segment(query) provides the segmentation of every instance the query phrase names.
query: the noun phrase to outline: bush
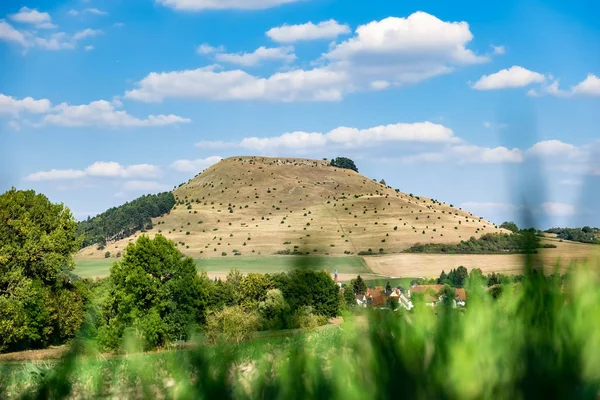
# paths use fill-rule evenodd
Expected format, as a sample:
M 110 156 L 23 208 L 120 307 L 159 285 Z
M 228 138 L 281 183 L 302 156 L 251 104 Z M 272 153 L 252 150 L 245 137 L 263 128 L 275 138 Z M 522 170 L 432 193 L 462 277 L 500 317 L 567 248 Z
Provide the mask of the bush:
M 225 307 L 223 310 L 214 312 L 207 316 L 207 323 L 204 331 L 209 342 L 214 343 L 229 343 L 238 344 L 251 338 L 254 332 L 258 331 L 259 325 L 259 318 L 256 312 L 245 312 L 240 306 Z
M 104 258 L 110 258 L 111 256 L 111 255 L 110 251 L 107 251 L 106 253 L 105 251 Z

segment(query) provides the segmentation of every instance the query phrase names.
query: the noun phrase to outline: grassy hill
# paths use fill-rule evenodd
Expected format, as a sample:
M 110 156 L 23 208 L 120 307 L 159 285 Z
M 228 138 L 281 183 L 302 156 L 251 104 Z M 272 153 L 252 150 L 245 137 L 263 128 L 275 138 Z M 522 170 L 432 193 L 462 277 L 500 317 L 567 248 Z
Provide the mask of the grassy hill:
M 177 204 L 168 215 L 153 219 L 154 227 L 146 233 L 152 236 L 159 232 L 177 243 L 184 254 L 197 258 L 208 257 L 233 257 L 235 253 L 245 256 L 271 255 L 277 253 L 294 253 L 326 255 L 358 254 L 364 251 L 394 253 L 403 251 L 416 243 L 453 243 L 486 233 L 503 231 L 490 223 L 468 212 L 435 200 L 401 192 L 370 179 L 354 171 L 330 166 L 328 161 L 293 158 L 233 157 L 214 165 L 173 191 Z M 106 249 L 114 255 L 121 251 L 141 233 L 137 233 L 129 237 L 109 243 L 102 252 L 93 245 L 80 251 L 80 258 L 103 258 Z

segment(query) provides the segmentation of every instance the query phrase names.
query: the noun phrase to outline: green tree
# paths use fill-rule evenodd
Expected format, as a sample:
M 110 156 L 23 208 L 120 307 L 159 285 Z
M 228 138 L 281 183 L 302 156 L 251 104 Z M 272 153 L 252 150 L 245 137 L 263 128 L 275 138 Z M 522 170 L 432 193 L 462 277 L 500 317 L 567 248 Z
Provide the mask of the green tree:
M 271 289 L 267 291 L 265 300 L 260 302 L 258 306 L 258 311 L 262 318 L 263 322 L 263 326 L 267 329 L 276 330 L 286 328 L 289 312 L 289 307 L 280 289 Z
M 504 221 L 500 226 L 500 228 L 508 230 L 514 233 L 518 232 L 519 230 L 517 224 L 511 221 Z
M 356 306 L 356 295 L 354 294 L 353 287 L 349 285 L 344 288 L 344 292 L 343 292 L 345 304 L 350 307 Z
M 359 172 L 355 164 L 351 159 L 343 157 L 337 157 L 336 159 L 332 159 L 330 164 L 331 166 L 346 169 L 350 169 L 356 171 L 354 172 Z
M 330 275 L 321 271 L 316 271 L 309 269 L 297 269 L 289 272 L 289 284 L 283 293 L 286 300 L 290 306 L 290 311 L 294 314 L 300 307 L 309 306 L 313 313 L 327 317 L 334 317 L 338 314 L 339 298 L 339 288 L 333 280 Z
M 358 275 L 356 279 L 351 280 L 351 284 L 353 288 L 354 294 L 358 295 L 362 295 L 366 293 L 367 291 L 367 287 L 364 281 L 360 275 Z
M 454 278 L 452 281 L 454 285 L 454 287 L 460 288 L 464 287 L 464 285 L 468 277 L 468 273 L 467 269 L 463 266 L 461 266 L 456 269 L 455 273 Z
M 259 318 L 256 311 L 246 312 L 239 306 L 232 307 L 227 307 L 220 311 L 215 312 L 208 315 L 205 330 L 206 335 L 209 341 L 213 343 L 221 342 L 238 344 L 251 338 L 252 334 L 259 329 Z
M 256 310 L 260 302 L 266 300 L 267 291 L 273 287 L 273 283 L 268 275 L 256 273 L 251 273 L 242 278 L 239 286 L 240 304 L 245 311 Z
M 440 275 L 437 282 L 438 284 L 442 284 L 448 279 L 448 275 L 446 274 L 444 270 L 443 270 Z
M 135 242 L 129 245 L 122 260 L 113 264 L 110 276 L 110 293 L 104 308 L 104 319 L 107 323 L 99 330 L 102 341 L 108 348 L 117 348 L 120 344 L 126 329 L 133 329 L 144 341 L 145 348 L 153 348 L 174 340 L 185 339 L 191 325 L 204 322 L 209 290 L 207 276 L 198 276 L 193 259 L 188 257 L 184 258 L 174 244 L 161 235 L 151 239 L 144 235 Z
M 76 222 L 69 210 L 61 204 L 53 204 L 44 196 L 33 191 L 19 191 L 14 188 L 0 196 L 0 351 L 7 349 L 24 349 L 61 343 L 74 335 L 83 321 L 86 298 L 85 288 L 77 282 L 78 278 L 71 273 L 74 267 L 72 256 L 80 247 L 80 241 L 76 234 Z

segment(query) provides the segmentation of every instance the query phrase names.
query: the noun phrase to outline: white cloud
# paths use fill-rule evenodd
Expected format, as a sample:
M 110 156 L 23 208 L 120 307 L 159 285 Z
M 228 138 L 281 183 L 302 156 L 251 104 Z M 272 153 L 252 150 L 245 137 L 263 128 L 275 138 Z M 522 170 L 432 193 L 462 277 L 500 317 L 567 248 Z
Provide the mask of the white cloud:
M 491 128 L 492 124 L 490 122 L 486 121 L 484 121 L 483 124 L 484 127 L 488 129 Z
M 117 111 L 116 107 L 120 105 L 119 102 L 111 102 L 104 100 L 98 100 L 85 105 L 70 105 L 63 103 L 52 110 L 56 113 L 47 114 L 37 126 L 50 125 L 55 125 L 69 127 L 97 126 L 100 127 L 142 127 L 163 126 L 191 122 L 190 119 L 180 117 L 172 114 L 168 115 L 149 115 L 144 120 L 133 116 L 124 111 Z
M 341 35 L 350 33 L 351 31 L 349 26 L 340 24 L 332 19 L 330 20 L 321 22 L 317 24 L 310 22 L 298 25 L 284 25 L 279 27 L 275 27 L 266 32 L 266 35 L 273 40 L 278 42 L 287 43 L 304 40 L 329 39 L 334 39 Z
M 218 156 L 213 156 L 203 159 L 188 160 L 184 159 L 173 162 L 169 167 L 180 172 L 200 172 L 209 167 L 217 163 L 223 159 L 222 157 Z
M 55 28 L 57 25 L 52 24 L 50 15 L 46 12 L 40 12 L 36 9 L 31 9 L 27 7 L 22 7 L 18 13 L 13 14 L 9 15 L 10 19 L 16 22 L 26 24 L 30 24 L 34 25 L 38 28 L 44 29 L 48 29 Z
M 66 13 L 70 16 L 77 16 L 79 13 L 79 11 L 72 9 L 71 9 Z
M 248 10 L 257 9 L 265 9 L 279 6 L 284 4 L 297 2 L 303 0 L 156 0 L 156 2 L 170 8 L 182 11 L 197 11 L 214 10 L 237 9 L 244 9 Z
M 38 100 L 28 97 L 18 100 L 12 97 L 0 93 L 0 114 L 9 114 L 16 115 L 21 112 L 25 112 L 35 114 L 47 113 L 51 108 L 51 102 L 47 99 L 42 99 Z
M 544 75 L 536 72 L 531 71 L 519 66 L 513 66 L 509 68 L 501 70 L 493 74 L 482 76 L 476 83 L 472 85 L 473 89 L 482 90 L 491 90 L 509 88 L 515 88 L 527 86 L 534 83 L 542 83 L 546 79 Z
M 97 36 L 103 33 L 101 30 L 97 30 L 88 28 L 83 30 L 76 33 L 72 36 L 73 40 L 78 41 L 86 38 L 91 37 Z
M 416 154 L 401 158 L 404 163 L 447 162 L 452 162 L 458 164 L 489 164 L 512 163 L 521 163 L 523 160 L 523 154 L 521 150 L 515 148 L 511 149 L 501 146 L 493 148 L 486 147 L 468 144 L 457 145 L 449 146 L 439 152 L 431 152 Z
M 383 80 L 378 80 L 377 81 L 373 81 L 370 85 L 373 90 L 384 90 L 388 88 L 391 84 L 387 81 Z
M 86 177 L 109 178 L 154 178 L 160 175 L 161 171 L 157 166 L 147 164 L 143 164 L 127 166 L 123 166 L 115 162 L 96 162 L 82 170 L 73 170 L 75 169 L 61 170 L 53 169 L 49 171 L 42 171 L 31 174 L 25 178 L 30 181 L 44 181 L 71 180 L 80 179 Z
M 10 24 L 4 20 L 0 20 L 0 40 L 16 42 L 17 43 L 26 48 L 29 44 L 24 34 L 17 30 Z
M 501 55 L 505 54 L 506 51 L 505 46 L 496 46 L 492 45 L 493 54 L 497 55 Z
M 133 181 L 128 181 L 123 183 L 123 190 L 129 192 L 158 192 L 167 191 L 171 188 L 169 186 L 155 181 L 131 180 Z
M 93 14 L 98 15 L 107 15 L 108 13 L 102 10 L 100 10 L 96 8 L 88 8 L 84 10 L 84 12 Z
M 94 50 L 94 46 L 90 45 L 86 45 L 88 46 L 84 46 L 84 50 L 87 51 L 89 51 Z
M 151 73 L 139 82 L 137 88 L 125 93 L 126 98 L 145 102 L 161 101 L 166 98 L 191 98 L 217 100 L 267 100 L 288 102 L 299 101 L 336 101 L 342 98 L 342 87 L 347 78 L 345 74 L 321 68 L 316 68 L 312 70 L 294 70 L 276 73 L 268 78 L 259 78 L 251 75 L 241 70 L 217 71 L 217 65 L 191 70 L 160 73 Z
M 380 82 L 384 81 L 393 86 L 417 83 L 435 76 L 451 72 L 457 66 L 486 62 L 488 57 L 478 56 L 466 47 L 473 37 L 466 22 L 444 22 L 433 16 L 422 12 L 417 12 L 406 18 L 388 18 L 358 27 L 355 36 L 337 45 L 332 45 L 331 50 L 315 62 L 320 66 L 310 70 L 298 69 L 277 73 L 267 77 L 254 76 L 240 70 L 220 70 L 216 65 L 191 70 L 151 73 L 137 83 L 137 88 L 125 93 L 126 97 L 142 101 L 160 101 L 165 98 L 193 98 L 215 100 L 264 100 L 290 102 L 295 101 L 336 101 L 353 92 L 380 88 Z
M 571 205 L 563 203 L 551 202 L 547 202 L 542 204 L 542 209 L 547 215 L 555 217 L 566 217 L 571 216 L 575 214 L 575 208 Z
M 571 90 L 572 93 L 576 95 L 600 96 L 600 78 L 593 74 L 588 74 L 586 78 L 581 82 L 574 86 Z
M 562 185 L 574 186 L 578 186 L 582 184 L 581 180 L 575 179 L 564 179 L 559 181 L 559 183 Z
M 416 12 L 405 18 L 390 17 L 379 21 L 374 21 L 358 27 L 355 36 L 333 47 L 323 58 L 331 62 L 331 68 L 347 71 L 354 77 L 354 83 L 360 85 L 365 78 L 371 82 L 375 76 L 379 80 L 384 79 L 396 85 L 417 83 L 435 76 L 451 72 L 455 66 L 474 64 L 488 61 L 487 57 L 477 55 L 466 47 L 473 37 L 467 22 L 446 22 L 424 12 Z
M 215 56 L 217 61 L 230 63 L 245 66 L 254 66 L 258 65 L 263 61 L 282 61 L 288 63 L 292 62 L 297 58 L 294 52 L 294 47 L 287 47 L 267 48 L 263 46 L 250 53 L 220 53 Z
M 451 143 L 460 141 L 454 135 L 452 130 L 442 125 L 429 122 L 421 122 L 419 123 L 401 123 L 362 129 L 346 127 L 339 127 L 326 133 L 310 132 L 292 132 L 272 137 L 247 137 L 238 142 L 200 142 L 195 145 L 202 148 L 227 148 L 238 147 L 253 151 L 264 152 L 271 152 L 281 150 L 301 150 L 330 147 L 335 146 L 345 148 L 351 148 L 375 146 L 386 143 L 399 142 L 426 143 Z
M 77 170 L 59 170 L 53 169 L 49 171 L 42 171 L 31 174 L 25 178 L 30 181 L 43 181 L 66 180 L 77 179 L 85 177 L 86 175 L 85 171 Z
M 565 143 L 559 140 L 548 140 L 546 141 L 542 141 L 535 144 L 527 150 L 527 153 L 533 156 L 546 157 L 561 157 L 579 158 L 583 156 L 582 151 L 575 146 L 571 144 Z
M 216 47 L 214 47 L 206 43 L 203 43 L 197 47 L 196 51 L 198 54 L 205 55 L 225 51 L 225 49 L 223 45 Z
M 75 49 L 75 43 L 70 39 L 66 33 L 62 32 L 57 32 L 46 38 L 38 37 L 33 38 L 33 43 L 37 46 L 47 50 L 52 50 Z

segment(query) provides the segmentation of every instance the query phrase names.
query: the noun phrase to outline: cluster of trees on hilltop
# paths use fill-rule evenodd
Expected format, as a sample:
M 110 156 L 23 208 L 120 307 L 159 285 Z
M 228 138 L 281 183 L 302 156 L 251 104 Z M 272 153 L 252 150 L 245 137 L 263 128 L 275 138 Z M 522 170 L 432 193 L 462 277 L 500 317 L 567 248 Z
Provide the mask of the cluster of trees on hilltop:
M 462 241 L 457 244 L 438 244 L 434 243 L 426 244 L 422 244 L 418 243 L 404 251 L 410 253 L 435 253 L 458 254 L 494 254 L 535 252 L 535 250 L 530 250 L 531 247 L 537 248 L 542 247 L 557 247 L 550 244 L 540 245 L 539 238 L 527 231 L 514 234 L 498 233 L 491 233 L 485 234 L 478 238 L 472 237 L 466 241 Z M 529 239 L 535 242 L 533 246 L 526 240 Z
M 331 166 L 340 168 L 354 170 L 352 171 L 358 172 L 358 169 L 355 164 L 354 161 L 348 158 L 342 157 L 338 157 L 336 158 L 331 160 L 330 164 Z
M 596 228 L 592 228 L 588 226 L 581 228 L 552 228 L 547 230 L 546 232 L 556 234 L 558 238 L 565 240 L 575 241 L 585 243 L 600 244 L 600 229 Z
M 125 204 L 121 206 L 112 208 L 97 216 L 80 222 L 77 227 L 77 233 L 83 236 L 82 247 L 98 244 L 101 248 L 105 246 L 107 242 L 118 240 L 129 236 L 139 230 L 152 229 L 152 219 L 168 213 L 176 203 L 174 195 L 170 192 L 166 192 L 153 195 L 146 195 Z

